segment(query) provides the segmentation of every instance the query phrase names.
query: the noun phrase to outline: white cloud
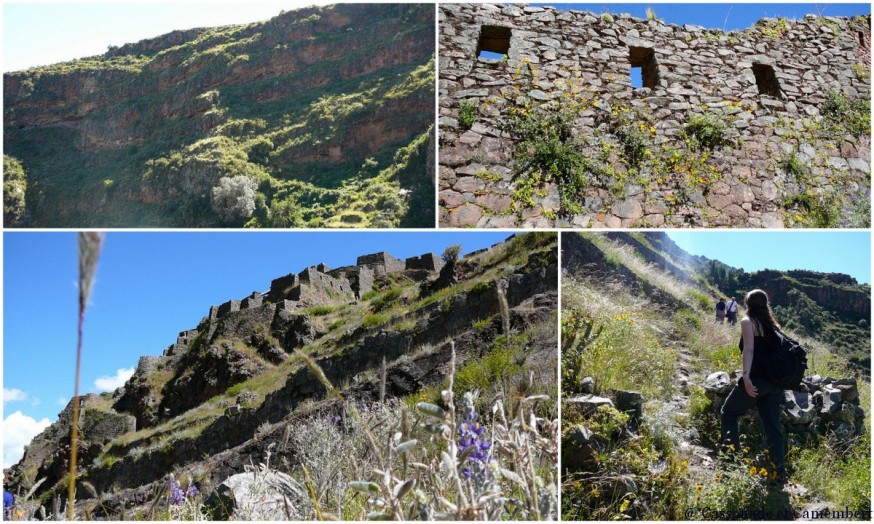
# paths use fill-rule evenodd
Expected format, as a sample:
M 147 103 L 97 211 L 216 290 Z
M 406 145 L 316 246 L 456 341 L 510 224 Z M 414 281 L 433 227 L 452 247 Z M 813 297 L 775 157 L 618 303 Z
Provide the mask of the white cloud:
M 15 388 L 10 388 L 8 389 L 4 387 L 3 390 L 3 403 L 12 402 L 23 401 L 27 399 L 27 394 L 23 391 L 19 389 Z
M 25 445 L 29 444 L 32 439 L 50 425 L 49 419 L 45 418 L 39 421 L 25 415 L 20 411 L 16 411 L 4 419 L 3 424 L 3 467 L 7 468 L 18 462 L 23 455 Z
M 126 369 L 122 368 L 117 370 L 115 377 L 110 375 L 103 376 L 95 380 L 94 384 L 98 391 L 102 392 L 105 391 L 113 391 L 117 388 L 123 386 L 128 379 L 133 375 L 135 368 Z

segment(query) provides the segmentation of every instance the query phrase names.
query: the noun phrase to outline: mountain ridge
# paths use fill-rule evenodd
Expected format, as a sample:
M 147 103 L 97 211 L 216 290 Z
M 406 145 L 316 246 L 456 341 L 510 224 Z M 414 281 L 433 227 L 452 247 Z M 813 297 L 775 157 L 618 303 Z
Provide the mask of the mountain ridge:
M 4 75 L 5 153 L 21 162 L 28 179 L 25 220 L 7 225 L 42 226 L 262 226 L 286 227 L 428 225 L 427 188 L 434 185 L 426 163 L 433 122 L 433 11 L 421 6 L 349 4 L 291 11 L 264 22 L 175 32 L 112 49 L 105 54 Z M 251 182 L 237 181 L 233 191 L 245 197 L 245 206 L 222 213 L 222 203 L 212 194 L 221 179 L 243 176 Z

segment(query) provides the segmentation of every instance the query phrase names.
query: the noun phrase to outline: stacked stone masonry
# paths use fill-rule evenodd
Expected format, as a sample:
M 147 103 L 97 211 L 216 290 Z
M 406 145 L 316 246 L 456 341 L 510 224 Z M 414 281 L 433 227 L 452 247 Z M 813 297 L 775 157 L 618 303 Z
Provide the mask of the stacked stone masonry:
M 438 272 L 445 264 L 437 254 L 428 253 L 402 261 L 383 251 L 358 257 L 356 265 L 332 269 L 323 263 L 309 267 L 298 273 L 285 276 L 272 280 L 269 291 L 264 294 L 256 291 L 242 300 L 231 300 L 220 305 L 211 307 L 207 316 L 201 322 L 207 326 L 207 339 L 211 339 L 218 321 L 234 313 L 249 310 L 256 312 L 269 307 L 273 311 L 290 311 L 312 305 L 334 305 L 352 302 L 373 289 L 374 281 L 377 277 L 401 272 Z M 164 356 L 183 354 L 199 330 L 181 332 L 176 343 L 165 350 Z
M 870 133 L 822 132 L 822 107 L 829 93 L 840 93 L 851 101 L 870 99 L 870 16 L 849 18 L 808 16 L 800 20 L 766 19 L 743 31 L 727 32 L 620 15 L 605 15 L 521 5 L 443 4 L 439 8 L 440 223 L 442 227 L 800 227 L 814 202 L 835 207 L 842 220 L 870 196 Z M 574 142 L 588 157 L 605 165 L 578 196 L 579 209 L 564 209 L 558 185 L 549 180 L 537 186 L 530 201 L 520 199 L 513 159 L 517 139 L 506 124 L 510 107 L 556 106 L 572 99 L 582 106 L 573 123 Z M 666 173 L 623 159 L 620 139 L 609 123 L 622 109 L 637 117 L 650 155 L 670 150 L 689 157 L 683 132 L 693 115 L 713 115 L 726 124 L 722 144 L 699 158 L 707 177 L 690 168 L 677 169 L 678 157 L 665 159 Z M 631 86 L 630 67 L 640 67 L 644 88 Z M 507 54 L 502 60 L 477 56 L 483 50 Z M 472 123 L 461 116 L 462 105 L 475 109 Z

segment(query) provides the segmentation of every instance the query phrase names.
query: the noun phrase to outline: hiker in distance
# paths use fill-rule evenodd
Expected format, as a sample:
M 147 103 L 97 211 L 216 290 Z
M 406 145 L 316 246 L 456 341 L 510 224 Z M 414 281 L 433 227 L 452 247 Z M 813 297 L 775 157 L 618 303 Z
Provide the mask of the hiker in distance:
M 784 483 L 786 479 L 785 454 L 785 443 L 781 432 L 780 415 L 784 397 L 783 388 L 774 384 L 768 377 L 769 356 L 779 342 L 778 335 L 780 328 L 770 308 L 767 295 L 763 290 L 755 289 L 746 294 L 744 301 L 748 313 L 741 321 L 742 334 L 739 344 L 742 353 L 742 362 L 743 366 L 741 378 L 727 397 L 721 409 L 721 441 L 727 451 L 737 453 L 740 449 L 738 419 L 753 407 L 757 407 L 760 420 L 767 440 L 770 458 L 776 467 L 777 483 Z
M 737 321 L 737 313 L 738 303 L 732 296 L 730 300 L 726 305 L 726 313 L 728 321 L 730 325 L 736 325 Z
M 720 298 L 715 307 L 716 315 L 716 322 L 723 325 L 726 311 L 726 304 L 723 298 Z

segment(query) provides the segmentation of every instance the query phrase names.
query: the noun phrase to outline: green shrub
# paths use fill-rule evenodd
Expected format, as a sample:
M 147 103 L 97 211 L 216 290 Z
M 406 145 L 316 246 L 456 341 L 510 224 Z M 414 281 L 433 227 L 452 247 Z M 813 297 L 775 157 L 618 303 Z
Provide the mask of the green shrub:
M 466 100 L 461 102 L 459 112 L 459 124 L 462 129 L 467 130 L 471 128 L 477 116 L 477 105 Z
M 867 136 L 871 133 L 870 118 L 870 102 L 869 98 L 851 99 L 840 90 L 834 90 L 827 93 L 820 110 L 826 125 L 826 130 L 836 133 L 847 132 L 858 137 Z
M 708 447 L 712 449 L 717 449 L 720 442 L 721 425 L 718 412 L 721 406 L 715 405 L 706 395 L 702 387 L 693 387 L 690 392 L 689 403 L 689 419 L 692 425 L 698 432 L 700 441 L 700 445 Z
M 513 153 L 513 174 L 516 185 L 513 197 L 516 202 L 525 207 L 533 207 L 537 205 L 533 198 L 545 183 L 552 182 L 558 185 L 561 204 L 561 213 L 574 214 L 582 210 L 579 203 L 585 189 L 590 185 L 590 175 L 595 163 L 581 148 L 574 136 L 574 123 L 581 108 L 559 101 L 554 107 L 512 108 L 501 122 L 501 128 L 512 136 L 516 143 Z
M 806 182 L 810 177 L 810 169 L 799 158 L 794 150 L 779 162 L 778 165 L 786 174 L 792 175 L 797 183 Z
M 711 112 L 712 113 L 694 114 L 684 128 L 684 133 L 689 147 L 694 150 L 713 150 L 724 142 L 723 135 L 727 127 L 721 116 Z
M 871 78 L 871 72 L 869 68 L 863 64 L 854 64 L 852 67 L 854 73 L 859 80 L 863 80 Z
M 371 303 L 372 311 L 375 313 L 388 309 L 392 305 L 394 301 L 402 295 L 403 291 L 400 287 L 393 287 Z
M 506 338 L 502 337 L 495 340 L 490 350 L 480 359 L 473 359 L 469 361 L 456 372 L 455 379 L 455 390 L 459 392 L 478 390 L 486 391 L 505 384 L 508 379 L 524 371 L 524 367 L 518 358 L 518 354 L 527 339 L 524 335 L 511 336 L 509 347 L 505 343 Z
M 373 313 L 375 314 L 367 314 L 362 321 L 361 326 L 365 328 L 370 328 L 386 323 L 388 320 L 388 316 L 384 315 Z
M 687 309 L 681 309 L 675 313 L 672 319 L 677 327 L 683 329 L 701 330 L 703 326 L 702 320 L 700 316 L 697 312 Z
M 476 331 L 481 331 L 485 329 L 491 325 L 492 321 L 491 317 L 486 317 L 481 319 L 475 320 L 472 325 L 472 329 Z
M 337 306 L 327 305 L 314 305 L 304 309 L 304 313 L 309 314 L 315 316 L 323 316 L 333 312 L 339 308 Z
M 796 226 L 811 228 L 836 228 L 840 220 L 840 211 L 835 201 L 825 196 L 804 193 L 788 197 L 783 204 L 784 208 L 790 211 L 789 217 Z
M 361 300 L 363 301 L 367 301 L 372 299 L 380 294 L 380 291 L 376 289 L 372 289 L 361 296 Z
M 242 382 L 229 387 L 225 392 L 225 396 L 231 397 L 235 397 L 242 392 L 243 388 L 243 384 Z
M 691 289 L 688 293 L 690 297 L 696 304 L 700 310 L 705 311 L 709 311 L 715 307 L 710 298 L 705 294 Z
M 719 515 L 734 515 L 766 511 L 781 511 L 786 508 L 774 507 L 768 496 L 768 477 L 759 474 L 762 468 L 757 468 L 753 465 L 747 465 L 741 462 L 727 464 L 720 473 L 712 474 L 693 487 L 689 492 L 684 506 L 695 513 L 696 517 L 704 520 L 719 519 Z M 770 474 L 765 467 L 765 473 Z
M 797 454 L 790 453 L 789 463 L 795 467 L 793 477 L 824 499 L 832 502 L 842 509 L 845 505 L 852 510 L 870 508 L 871 472 L 870 435 L 866 433 L 848 452 L 842 453 L 825 442 L 820 442 L 816 447 L 799 450 Z

